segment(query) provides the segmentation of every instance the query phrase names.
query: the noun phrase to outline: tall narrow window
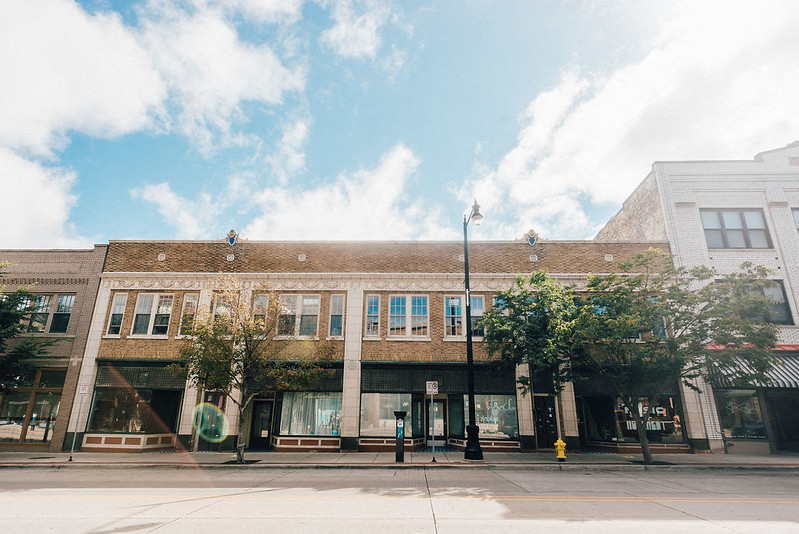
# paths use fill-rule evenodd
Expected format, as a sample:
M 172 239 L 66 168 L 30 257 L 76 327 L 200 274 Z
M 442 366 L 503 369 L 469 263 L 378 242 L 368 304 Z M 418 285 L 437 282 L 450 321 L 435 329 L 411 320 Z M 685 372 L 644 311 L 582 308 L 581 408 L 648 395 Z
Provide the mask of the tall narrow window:
M 127 299 L 127 293 L 118 293 L 114 295 L 108 327 L 107 334 L 112 335 L 119 335 L 120 331 Z
M 366 298 L 366 326 L 365 335 L 369 337 L 377 337 L 380 335 L 379 324 L 379 317 L 380 297 L 376 295 L 368 295 Z
M 470 310 L 471 322 L 472 336 L 477 337 L 484 337 L 484 327 L 478 323 L 482 320 L 484 309 L 484 301 L 483 296 L 470 296 Z
M 767 312 L 767 322 L 782 325 L 792 325 L 793 322 L 789 305 L 786 296 L 784 286 L 782 281 L 776 281 L 776 286 L 763 289 L 764 294 L 770 303 Z
M 406 336 L 406 297 L 392 296 L 390 299 L 389 322 L 389 336 Z
M 152 335 L 167 335 L 168 331 L 169 322 L 171 315 L 173 300 L 173 295 L 159 295 L 152 330 Z
M 300 321 L 300 336 L 315 336 L 318 330 L 319 300 L 319 296 L 302 296 L 302 305 Z
M 266 316 L 268 308 L 268 295 L 264 294 L 256 294 L 253 299 L 253 320 L 263 326 L 266 322 Z
M 179 335 L 187 335 L 193 327 L 198 308 L 198 304 L 199 294 L 187 293 L 184 297 L 179 329 Z
M 66 333 L 74 304 L 75 295 L 59 295 L 56 310 L 53 315 L 50 327 L 49 332 L 54 333 Z
M 294 335 L 296 323 L 297 303 L 297 295 L 284 295 L 280 297 L 280 305 L 278 331 L 278 335 Z
M 462 297 L 456 296 L 454 297 L 445 297 L 445 336 L 462 336 Z
M 344 295 L 331 295 L 330 300 L 330 322 L 329 335 L 332 337 L 339 337 L 343 336 L 344 299 Z

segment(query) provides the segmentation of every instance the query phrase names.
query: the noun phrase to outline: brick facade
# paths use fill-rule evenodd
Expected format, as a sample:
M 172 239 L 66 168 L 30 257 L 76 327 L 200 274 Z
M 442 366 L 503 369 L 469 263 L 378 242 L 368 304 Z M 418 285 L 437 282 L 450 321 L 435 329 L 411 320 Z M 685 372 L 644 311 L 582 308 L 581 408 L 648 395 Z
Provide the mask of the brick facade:
M 47 332 L 22 335 L 40 339 L 49 339 L 56 342 L 48 349 L 48 356 L 33 363 L 36 368 L 67 371 L 61 394 L 60 404 L 51 437 L 47 443 L 0 443 L 3 448 L 28 448 L 35 447 L 54 452 L 70 447 L 71 443 L 66 437 L 67 424 L 78 387 L 78 373 L 86 345 L 91 317 L 107 247 L 103 245 L 97 245 L 91 250 L 0 250 L 0 261 L 8 261 L 12 263 L 0 278 L 0 284 L 10 291 L 22 286 L 35 295 L 74 295 L 74 301 L 66 332 L 54 334 Z M 54 313 L 56 301 L 50 303 L 49 315 Z

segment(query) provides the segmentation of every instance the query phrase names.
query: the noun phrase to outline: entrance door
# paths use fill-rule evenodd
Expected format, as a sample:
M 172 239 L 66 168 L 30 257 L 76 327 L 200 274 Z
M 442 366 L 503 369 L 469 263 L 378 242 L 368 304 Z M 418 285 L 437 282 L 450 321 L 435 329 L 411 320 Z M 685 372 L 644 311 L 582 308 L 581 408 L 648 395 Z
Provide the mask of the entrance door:
M 427 435 L 428 445 L 430 445 L 435 435 L 436 446 L 443 446 L 446 442 L 446 430 L 447 426 L 446 413 L 446 400 L 440 399 L 433 399 L 432 414 L 429 398 L 426 402 L 426 407 Z M 431 415 L 432 417 L 432 426 L 431 423 Z
M 554 443 L 557 439 L 557 423 L 555 411 L 554 398 L 550 396 L 534 396 L 534 402 L 537 448 L 554 448 Z
M 253 405 L 252 422 L 251 426 L 249 447 L 252 449 L 268 449 L 271 429 L 272 413 L 273 401 L 254 401 Z

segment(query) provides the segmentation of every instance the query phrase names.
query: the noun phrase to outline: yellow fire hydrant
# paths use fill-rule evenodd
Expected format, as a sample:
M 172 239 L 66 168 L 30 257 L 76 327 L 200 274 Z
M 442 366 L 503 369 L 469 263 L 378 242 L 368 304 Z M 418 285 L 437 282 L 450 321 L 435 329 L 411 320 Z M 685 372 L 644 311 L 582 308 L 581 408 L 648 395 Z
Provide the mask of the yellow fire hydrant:
M 566 444 L 563 440 L 559 438 L 554 444 L 556 451 L 556 457 L 558 462 L 566 462 L 565 448 L 566 450 Z

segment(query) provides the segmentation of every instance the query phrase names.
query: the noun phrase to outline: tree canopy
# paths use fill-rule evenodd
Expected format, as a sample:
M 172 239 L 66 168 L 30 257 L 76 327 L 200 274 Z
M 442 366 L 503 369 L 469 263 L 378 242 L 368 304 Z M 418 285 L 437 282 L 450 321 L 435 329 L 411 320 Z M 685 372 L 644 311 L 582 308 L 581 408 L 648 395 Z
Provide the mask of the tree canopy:
M 695 390 L 697 376 L 722 377 L 728 382 L 742 384 L 764 379 L 773 362 L 772 350 L 777 340 L 777 328 L 765 320 L 769 302 L 762 291 L 771 284 L 767 268 L 744 264 L 738 272 L 722 276 L 707 267 L 689 269 L 672 267 L 669 256 L 651 249 L 619 265 L 617 274 L 588 275 L 585 291 L 578 295 L 574 288 L 561 286 L 544 272 L 533 273 L 529 279 L 518 279 L 513 288 L 497 293 L 498 305 L 485 315 L 487 349 L 490 354 L 520 364 L 528 364 L 533 378 L 538 373 L 550 373 L 554 379 L 553 390 L 557 391 L 565 381 L 591 376 L 602 377 L 635 420 L 645 462 L 652 463 L 646 431 L 651 412 L 639 406 L 654 406 L 665 392 L 680 381 Z M 529 388 L 531 377 L 520 380 L 521 388 Z
M 32 299 L 26 288 L 19 288 L 7 293 L 5 286 L 0 284 L 0 393 L 16 387 L 27 385 L 31 378 L 31 360 L 46 353 L 46 349 L 52 342 L 48 340 L 39 340 L 27 337 L 19 337 L 26 332 L 24 326 L 25 319 L 29 319 L 33 311 L 31 303 Z M 0 262 L 0 272 L 10 264 L 6 262 Z

